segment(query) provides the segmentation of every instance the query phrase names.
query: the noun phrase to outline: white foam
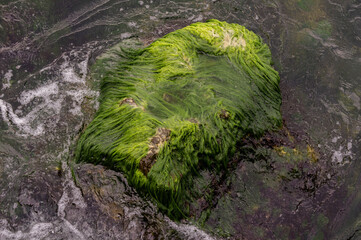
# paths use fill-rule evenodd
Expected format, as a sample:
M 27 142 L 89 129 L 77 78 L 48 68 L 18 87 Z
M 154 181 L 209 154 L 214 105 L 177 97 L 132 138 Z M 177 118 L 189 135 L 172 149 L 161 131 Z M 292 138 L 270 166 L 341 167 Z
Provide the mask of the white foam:
M 73 182 L 71 171 L 69 167 L 66 162 L 62 162 L 62 168 L 65 173 L 66 178 L 64 182 L 63 183 L 63 194 L 58 203 L 58 216 L 63 219 L 65 220 L 65 210 L 66 206 L 70 203 L 74 204 L 78 207 L 80 208 L 84 208 L 88 207 L 84 200 L 81 192 L 79 188 L 76 187 L 74 181 Z
M 0 99 L 0 106 L 3 119 L 10 125 L 15 125 L 18 129 L 17 134 L 21 136 L 29 136 L 27 135 L 38 136 L 44 134 L 44 122 L 46 121 L 47 115 L 59 115 L 62 105 L 62 99 L 59 98 L 59 87 L 57 83 L 49 83 L 38 88 L 31 90 L 25 91 L 21 93 L 17 100 L 22 106 L 14 111 L 12 105 L 3 100 Z M 24 116 L 20 116 L 24 114 L 23 113 L 22 108 L 25 106 L 32 110 Z M 56 117 L 52 120 L 58 121 L 60 117 Z M 39 100 L 37 102 L 30 106 L 35 100 Z
M 127 26 L 128 25 L 130 27 L 136 27 L 137 25 L 137 23 L 132 21 L 133 22 L 128 22 Z
M 351 141 L 347 143 L 347 147 L 349 151 L 350 150 L 352 149 L 352 141 Z
M 71 114 L 80 116 L 81 114 L 82 116 L 81 105 L 81 104 L 85 95 L 89 95 L 89 91 L 85 90 L 69 90 L 67 93 L 67 95 L 72 97 L 73 102 L 72 103 L 72 107 L 69 111 Z
M 337 136 L 332 139 L 332 143 L 336 143 L 340 138 L 341 140 L 341 136 Z
M 36 89 L 22 92 L 19 97 L 18 100 L 22 105 L 25 105 L 30 103 L 30 101 L 34 100 L 35 97 L 42 98 L 48 100 L 50 99 L 51 95 L 57 95 L 59 92 L 59 88 L 57 84 L 58 83 L 50 83 L 50 84 L 42 86 Z
M 44 238 L 49 236 L 49 234 L 54 227 L 55 226 L 51 223 L 35 223 L 30 227 L 29 231 L 24 232 L 22 231 L 13 232 L 5 228 L 1 229 L 0 230 L 0 239 L 4 240 L 8 240 L 12 239 L 17 240 L 21 240 L 25 239 L 32 240 L 44 239 Z
M 33 75 L 35 79 L 39 74 L 42 77 L 48 77 L 48 81 L 44 84 L 33 89 L 23 91 L 16 100 L 21 104 L 14 110 L 11 104 L 0 98 L 0 111 L 3 119 L 10 126 L 15 126 L 16 134 L 23 137 L 32 136 L 37 136 L 45 134 L 47 130 L 56 129 L 57 125 L 61 119 L 60 113 L 66 111 L 72 115 L 77 116 L 82 116 L 81 105 L 85 96 L 90 96 L 93 100 L 97 99 L 97 92 L 90 90 L 86 84 L 86 79 L 88 71 L 88 61 L 91 51 L 83 52 L 72 51 L 64 54 L 60 58 L 39 71 L 39 72 Z M 9 71 L 6 76 L 10 79 L 11 71 Z M 96 109 L 98 103 L 94 101 Z
M 73 204 L 77 206 L 79 208 L 86 208 L 87 206 L 86 202 L 84 200 L 81 192 L 79 188 L 76 187 L 74 181 L 73 182 L 71 171 L 69 167 L 66 162 L 62 162 L 62 168 L 65 174 L 65 181 L 63 181 L 63 194 L 57 204 L 58 204 L 58 211 L 57 215 L 61 218 L 67 227 L 81 239 L 86 239 L 82 232 L 80 231 L 73 225 L 68 221 L 66 219 L 66 214 L 65 210 L 68 205 Z
M 212 237 L 203 231 L 199 229 L 195 226 L 187 224 L 176 223 L 167 218 L 166 219 L 167 221 L 170 227 L 171 227 L 179 232 L 183 233 L 186 237 L 186 239 L 203 240 L 213 240 L 216 239 Z
M 345 164 L 349 162 L 349 160 L 352 160 L 353 156 L 352 148 L 353 146 L 352 140 L 348 141 L 350 142 L 347 142 L 346 146 L 339 146 L 338 150 L 333 150 L 332 157 L 331 157 L 333 162 L 341 164 Z
M 0 108 L 4 121 L 8 123 L 10 125 L 16 125 L 22 133 L 19 133 L 19 135 L 25 135 L 29 134 L 35 136 L 41 135 L 44 131 L 44 129 L 43 125 L 39 125 L 35 128 L 33 128 L 30 124 L 31 120 L 34 116 L 33 114 L 29 114 L 28 116 L 21 118 L 16 115 L 13 110 L 12 106 L 8 103 L 0 99 Z
M 80 82 L 83 80 L 77 76 L 76 75 L 73 68 L 69 67 L 64 69 L 63 69 L 61 73 L 62 73 L 63 81 L 68 82 Z
M 60 71 L 62 75 L 62 80 L 66 82 L 73 83 L 81 83 L 85 84 L 87 72 L 88 72 L 87 66 L 88 68 L 88 57 L 90 56 L 87 56 L 85 60 L 77 64 L 77 66 L 80 70 L 79 74 L 78 72 L 77 74 L 72 66 L 70 66 L 69 61 L 66 57 L 64 57 L 66 61 L 61 65 Z
M 42 222 L 34 223 L 26 230 L 22 231 L 20 230 L 15 232 L 11 231 L 9 225 L 5 219 L 0 219 L 0 240 L 27 240 L 50 239 L 56 239 L 54 233 L 56 232 L 65 233 L 70 232 L 74 234 L 71 239 L 82 240 L 86 239 L 82 233 L 77 229 L 67 220 L 52 222 L 54 223 L 46 222 Z
M 125 33 L 123 33 L 120 35 L 121 39 L 125 39 L 131 37 L 131 34 L 127 32 Z
M 64 219 L 65 220 L 63 220 L 65 224 L 73 233 L 77 235 L 78 238 L 77 239 L 81 240 L 85 240 L 86 238 L 82 232 L 81 232 L 73 225 L 68 221 Z

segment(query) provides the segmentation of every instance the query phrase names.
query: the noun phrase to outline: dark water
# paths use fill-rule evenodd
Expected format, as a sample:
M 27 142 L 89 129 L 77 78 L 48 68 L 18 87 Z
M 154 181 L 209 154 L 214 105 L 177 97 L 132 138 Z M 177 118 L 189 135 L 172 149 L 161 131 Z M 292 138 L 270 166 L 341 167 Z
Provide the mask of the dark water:
M 82 173 L 83 167 L 71 171 L 73 164 L 71 156 L 74 143 L 84 124 L 89 122 L 97 108 L 98 84 L 89 77 L 89 69 L 96 57 L 106 49 L 123 40 L 137 38 L 146 44 L 169 32 L 195 22 L 214 18 L 243 25 L 260 35 L 271 48 L 276 68 L 280 74 L 283 99 L 282 112 L 285 124 L 291 135 L 301 144 L 312 146 L 319 156 L 318 162 L 305 167 L 302 177 L 297 180 L 279 181 L 280 173 L 262 171 L 262 163 L 240 163 L 225 185 L 229 190 L 230 194 L 222 193 L 204 221 L 195 220 L 197 225 L 210 235 L 188 224 L 177 224 L 167 220 L 159 220 L 159 225 L 167 225 L 168 238 L 205 239 L 216 233 L 219 238 L 256 239 L 361 239 L 360 213 L 361 209 L 360 180 L 361 118 L 361 2 L 354 0 L 325 0 L 249 1 L 245 0 L 181 1 L 114 1 L 110 0 L 88 1 L 1 1 L 0 3 L 0 132 L 0 239 L 9 239 L 74 239 L 111 238 L 100 231 L 99 223 L 87 214 L 91 209 L 85 193 L 86 183 L 74 182 L 73 175 Z M 158 215 L 157 210 L 141 210 L 133 208 L 134 215 L 125 214 L 124 218 L 131 222 L 123 229 L 135 235 L 119 235 L 126 239 L 133 239 L 138 230 L 147 228 L 151 224 L 136 220 L 130 216 Z M 71 216 L 71 206 L 76 206 L 88 220 L 79 215 L 79 220 Z M 38 203 L 39 199 L 47 203 L 54 198 L 53 205 Z M 47 190 L 52 193 L 48 196 L 40 197 Z

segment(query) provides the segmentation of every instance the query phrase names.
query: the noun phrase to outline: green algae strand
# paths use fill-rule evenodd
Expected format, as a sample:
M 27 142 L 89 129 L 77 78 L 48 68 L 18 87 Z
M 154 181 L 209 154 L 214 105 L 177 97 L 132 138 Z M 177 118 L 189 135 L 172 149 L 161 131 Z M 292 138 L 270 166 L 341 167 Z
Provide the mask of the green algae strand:
M 101 80 L 100 107 L 94 119 L 80 136 L 76 151 L 76 160 L 100 164 L 125 173 L 129 182 L 139 190 L 150 195 L 156 202 L 172 216 L 180 217 L 188 211 L 182 206 L 187 196 L 185 192 L 192 188 L 192 179 L 197 176 L 200 169 L 208 168 L 215 173 L 226 166 L 235 151 L 237 142 L 248 136 L 262 136 L 264 132 L 279 128 L 282 123 L 280 111 L 281 98 L 279 87 L 279 75 L 272 67 L 271 53 L 269 49 L 256 34 L 237 24 L 231 24 L 214 20 L 210 20 L 205 23 L 196 23 L 168 34 L 142 49 L 123 49 L 122 53 L 124 61 L 119 61 Z

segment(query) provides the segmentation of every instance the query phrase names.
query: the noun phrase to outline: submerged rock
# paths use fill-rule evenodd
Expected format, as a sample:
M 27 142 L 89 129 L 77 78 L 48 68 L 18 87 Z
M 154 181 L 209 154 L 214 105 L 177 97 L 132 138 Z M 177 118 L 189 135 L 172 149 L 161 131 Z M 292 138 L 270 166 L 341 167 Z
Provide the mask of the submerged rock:
M 213 20 L 203 23 L 196 23 L 168 34 L 142 49 L 124 49 L 120 53 L 125 60 L 121 61 L 109 71 L 101 81 L 100 107 L 94 119 L 85 130 L 78 142 L 76 160 L 106 165 L 111 168 L 125 173 L 129 182 L 139 190 L 149 194 L 171 216 L 178 218 L 186 215 L 188 211 L 184 204 L 188 196 L 184 193 L 191 188 L 193 178 L 199 175 L 199 170 L 206 169 L 216 172 L 227 166 L 230 157 L 234 154 L 237 142 L 247 136 L 259 137 L 266 131 L 273 130 L 280 127 L 282 123 L 280 111 L 281 100 L 278 73 L 273 69 L 270 50 L 257 35 L 242 26 Z

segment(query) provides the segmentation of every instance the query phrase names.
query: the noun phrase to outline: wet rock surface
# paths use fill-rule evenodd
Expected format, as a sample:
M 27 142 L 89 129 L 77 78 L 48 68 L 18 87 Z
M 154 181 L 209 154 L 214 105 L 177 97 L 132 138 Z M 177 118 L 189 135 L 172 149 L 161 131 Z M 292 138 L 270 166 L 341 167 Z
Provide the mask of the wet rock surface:
M 75 225 L 79 225 L 78 229 L 83 230 L 84 222 L 87 222 L 87 227 L 93 231 L 86 237 L 96 239 L 101 236 L 103 237 L 107 235 L 109 239 L 113 238 L 120 239 L 157 239 L 161 238 L 166 239 L 168 230 L 163 222 L 164 218 L 160 213 L 157 217 L 157 209 L 151 204 L 145 201 L 136 194 L 134 190 L 128 185 L 126 180 L 122 174 L 107 170 L 103 167 L 86 164 L 78 167 L 76 171 L 76 182 L 82 193 L 86 207 L 82 209 L 70 206 L 65 210 L 68 220 Z M 77 216 L 82 216 L 81 220 Z M 96 222 L 91 222 L 96 219 Z
M 360 239 L 360 185 L 360 143 L 360 33 L 359 2 L 352 0 L 315 0 L 263 1 L 257 2 L 245 0 L 209 1 L 119 1 L 114 0 L 57 2 L 53 6 L 40 4 L 51 1 L 5 1 L 0 2 L 0 116 L 0 239 L 114 239 L 116 235 L 121 239 L 143 238 L 148 239 L 210 239 L 199 227 L 227 239 Z M 197 21 L 203 21 L 209 17 L 245 25 L 262 37 L 272 50 L 276 69 L 281 73 L 282 113 L 288 130 L 295 142 L 290 141 L 287 132 L 255 142 L 245 142 L 238 147 L 244 151 L 238 154 L 225 173 L 202 172 L 202 180 L 194 185 L 200 190 L 195 194 L 196 204 L 192 205 L 193 219 L 199 228 L 186 224 L 177 224 L 168 220 L 152 205 L 128 186 L 122 175 L 98 166 L 78 165 L 73 167 L 74 179 L 71 172 L 72 160 L 68 153 L 85 124 L 93 117 L 96 110 L 97 84 L 87 79 L 89 65 L 104 49 L 125 38 L 138 37 L 146 44 L 168 33 Z M 297 144 L 301 144 L 307 161 L 290 161 L 286 153 L 292 153 Z M 318 154 L 318 161 L 311 163 L 307 155 L 307 144 Z
M 305 240 L 310 234 L 314 236 L 320 234 L 320 230 L 327 232 L 325 228 L 330 218 L 334 217 L 336 213 L 335 208 L 326 207 L 345 204 L 341 196 L 346 192 L 336 179 L 337 174 L 333 167 L 319 159 L 315 162 L 315 151 L 301 142 L 306 136 L 292 136 L 288 129 L 284 127 L 280 132 L 270 133 L 259 139 L 246 139 L 237 146 L 239 150 L 227 167 L 227 171 L 217 175 L 206 173 L 201 174 L 206 183 L 199 183 L 194 186 L 201 194 L 197 195 L 191 207 L 193 216 L 204 228 L 213 233 L 224 238 L 237 239 L 296 239 L 300 237 Z M 202 191 L 203 185 L 207 185 L 206 190 Z M 325 237 L 330 237 L 326 232 Z
M 9 216 L 1 220 L 0 239 L 31 239 L 41 237 L 41 239 L 85 239 L 179 239 L 212 239 L 210 236 L 191 226 L 173 223 L 161 213 L 157 209 L 154 205 L 138 195 L 133 188 L 128 185 L 127 181 L 123 175 L 103 167 L 89 164 L 73 166 L 77 169 L 73 172 L 68 169 L 44 173 L 34 173 L 33 175 L 24 177 L 18 198 L 18 202 L 14 204 Z M 188 228 L 195 233 L 183 231 Z
M 50 222 L 57 219 L 57 215 L 58 203 L 62 195 L 63 189 L 61 182 L 61 180 L 56 171 L 51 172 L 33 173 L 30 175 L 21 177 L 20 188 L 17 192 L 18 196 L 16 201 L 9 211 L 9 220 L 7 224 L 18 231 L 24 231 L 34 222 Z

